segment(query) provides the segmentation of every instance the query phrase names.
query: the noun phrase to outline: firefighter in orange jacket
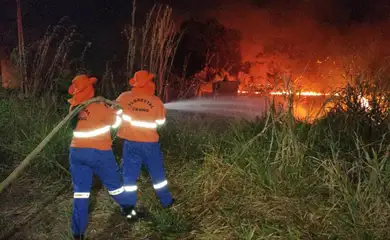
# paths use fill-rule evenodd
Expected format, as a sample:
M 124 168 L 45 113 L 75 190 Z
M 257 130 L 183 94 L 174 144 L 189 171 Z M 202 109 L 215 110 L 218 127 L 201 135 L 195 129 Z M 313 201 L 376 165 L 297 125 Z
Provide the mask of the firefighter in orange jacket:
M 136 182 L 139 176 L 142 164 L 145 165 L 151 177 L 156 194 L 164 208 L 170 207 L 173 203 L 172 197 L 168 189 L 168 184 L 165 175 L 162 153 L 160 147 L 159 136 L 155 128 L 165 123 L 165 109 L 161 99 L 154 95 L 155 89 L 155 85 L 153 81 L 154 75 L 146 71 L 138 71 L 129 82 L 132 87 L 131 91 L 125 92 L 118 97 L 117 101 L 123 109 L 122 122 L 118 132 L 117 136 L 124 139 L 123 152 L 123 178 L 125 191 L 129 194 L 131 201 L 131 205 L 135 208 L 137 197 L 137 187 Z
M 112 143 L 110 129 L 118 127 L 121 121 L 120 116 L 121 112 L 108 107 L 103 103 L 91 103 L 79 113 L 72 127 L 74 129 L 72 143 L 71 141 L 69 158 L 70 162 L 70 169 L 74 191 L 74 195 L 71 226 L 74 237 L 74 239 L 83 239 L 84 234 L 88 223 L 88 199 L 90 195 L 90 190 L 92 182 L 92 177 L 94 173 L 99 177 L 111 196 L 121 207 L 122 212 L 129 218 L 133 217 L 137 214 L 132 210 L 130 200 L 126 195 L 123 187 L 121 183 L 121 176 L 111 147 Z M 82 103 L 94 97 L 94 84 L 98 80 L 95 78 L 90 78 L 86 75 L 78 75 L 73 79 L 72 84 L 69 88 L 69 92 L 73 97 L 67 101 L 71 104 L 70 110 Z

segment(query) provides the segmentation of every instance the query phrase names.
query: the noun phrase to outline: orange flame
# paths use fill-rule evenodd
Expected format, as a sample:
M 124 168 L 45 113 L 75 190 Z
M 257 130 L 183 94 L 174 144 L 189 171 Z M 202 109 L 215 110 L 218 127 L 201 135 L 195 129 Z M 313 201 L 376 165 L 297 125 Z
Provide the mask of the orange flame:
M 299 92 L 295 93 L 296 95 L 301 96 L 325 96 L 332 95 L 329 93 L 323 93 L 312 91 L 302 91 L 304 92 Z M 293 93 L 290 91 L 273 91 L 275 92 L 270 92 L 270 95 L 290 95 Z M 250 92 L 243 90 L 238 90 L 238 94 L 246 94 Z M 259 92 L 255 91 L 254 94 L 261 94 L 261 92 Z
M 311 91 L 306 91 L 302 92 L 299 92 L 295 93 L 296 95 L 301 96 L 322 96 L 331 95 L 328 93 L 323 93 Z M 284 91 L 278 91 L 274 92 L 270 92 L 271 95 L 290 95 L 292 94 L 291 90 L 290 92 Z
M 339 96 L 339 94 L 337 93 L 324 93 L 312 91 L 305 91 L 301 92 L 296 92 L 295 95 L 300 96 L 328 96 L 332 95 L 335 96 Z M 367 98 L 362 96 L 359 96 L 360 101 L 362 108 L 366 109 L 367 110 L 371 110 L 372 108 Z M 268 94 L 273 95 L 280 96 L 285 95 L 289 95 L 294 94 L 290 91 L 273 91 Z M 245 94 L 249 93 L 248 91 L 240 90 L 238 90 L 238 94 Z M 261 92 L 252 92 L 255 94 L 261 94 Z

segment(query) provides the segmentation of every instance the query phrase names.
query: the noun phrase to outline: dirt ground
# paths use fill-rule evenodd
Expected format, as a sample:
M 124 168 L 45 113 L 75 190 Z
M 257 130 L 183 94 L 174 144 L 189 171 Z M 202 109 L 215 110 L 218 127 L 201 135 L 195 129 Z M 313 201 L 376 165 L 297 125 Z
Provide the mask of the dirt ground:
M 35 180 L 31 175 L 20 179 L 0 195 L 0 200 L 2 203 L 0 206 L 0 240 L 37 240 L 56 239 L 60 240 L 71 239 L 70 224 L 73 194 L 69 181 L 65 179 L 55 182 L 49 179 L 43 182 Z M 175 209 L 163 210 L 152 210 L 147 218 L 134 223 L 129 223 L 120 215 L 119 208 L 100 184 L 99 180 L 95 179 L 90 204 L 89 224 L 87 231 L 88 239 L 100 240 L 119 239 L 139 239 L 148 240 L 171 239 L 188 239 L 188 231 L 170 234 L 169 231 L 165 231 L 166 224 L 160 221 L 167 221 L 162 219 L 164 215 L 174 214 Z M 148 201 L 153 201 L 156 207 L 157 202 L 156 199 L 149 199 L 149 196 L 154 193 L 150 191 L 139 193 L 141 205 L 144 202 L 149 205 Z M 144 178 L 144 184 L 148 183 Z

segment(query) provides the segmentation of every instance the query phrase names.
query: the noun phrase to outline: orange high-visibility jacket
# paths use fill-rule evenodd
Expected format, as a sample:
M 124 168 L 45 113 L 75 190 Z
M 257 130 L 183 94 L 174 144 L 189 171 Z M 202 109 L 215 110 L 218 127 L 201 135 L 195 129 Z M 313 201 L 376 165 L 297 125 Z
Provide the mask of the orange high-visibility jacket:
M 117 101 L 123 109 L 122 122 L 117 135 L 121 138 L 129 141 L 144 142 L 159 142 L 159 136 L 156 130 L 158 126 L 164 124 L 166 112 L 162 101 L 156 96 L 142 93 L 138 93 L 134 91 L 123 92 L 118 98 Z
M 111 150 L 112 144 L 111 133 L 110 131 L 111 127 L 116 127 L 120 123 L 115 110 L 107 106 L 103 103 L 92 103 L 83 110 L 78 114 L 78 122 L 75 129 L 73 133 L 74 135 L 71 143 L 71 147 L 80 148 L 92 148 L 102 150 Z

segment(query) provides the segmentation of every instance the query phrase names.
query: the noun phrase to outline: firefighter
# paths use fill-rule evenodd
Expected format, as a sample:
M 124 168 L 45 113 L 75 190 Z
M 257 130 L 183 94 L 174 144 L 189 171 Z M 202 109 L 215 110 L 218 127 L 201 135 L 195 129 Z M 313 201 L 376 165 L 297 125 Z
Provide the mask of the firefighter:
M 156 130 L 158 126 L 164 125 L 165 119 L 165 109 L 161 99 L 154 95 L 155 91 L 155 85 L 153 81 L 154 75 L 146 71 L 142 70 L 135 73 L 134 77 L 129 82 L 132 88 L 131 91 L 124 92 L 118 97 L 117 101 L 123 109 L 123 113 L 122 118 L 123 122 L 119 128 L 117 136 L 124 140 L 123 147 L 123 156 L 122 154 L 123 163 L 122 167 L 123 173 L 124 188 L 131 200 L 131 204 L 135 210 L 137 195 L 137 187 L 136 182 L 140 174 L 142 164 L 144 164 L 152 179 L 153 186 L 162 206 L 166 208 L 170 207 L 174 201 L 168 189 L 168 183 L 165 177 L 165 173 L 163 163 L 163 156 L 160 147 L 159 136 Z
M 74 191 L 73 208 L 72 212 L 71 227 L 74 239 L 83 239 L 88 222 L 88 206 L 93 174 L 98 176 L 114 200 L 120 205 L 122 213 L 128 218 L 136 217 L 136 213 L 131 211 L 130 200 L 126 195 L 123 187 L 121 183 L 121 175 L 112 150 L 111 128 L 117 128 L 121 122 L 120 114 L 121 110 L 117 111 L 107 106 L 103 103 L 92 103 L 79 113 L 72 125 L 73 131 L 73 138 L 70 147 L 69 159 L 70 163 L 70 169 Z M 75 107 L 95 96 L 94 85 L 98 79 L 90 78 L 86 75 L 79 75 L 74 78 L 68 91 L 73 97 L 67 101 L 70 103 L 70 111 Z

